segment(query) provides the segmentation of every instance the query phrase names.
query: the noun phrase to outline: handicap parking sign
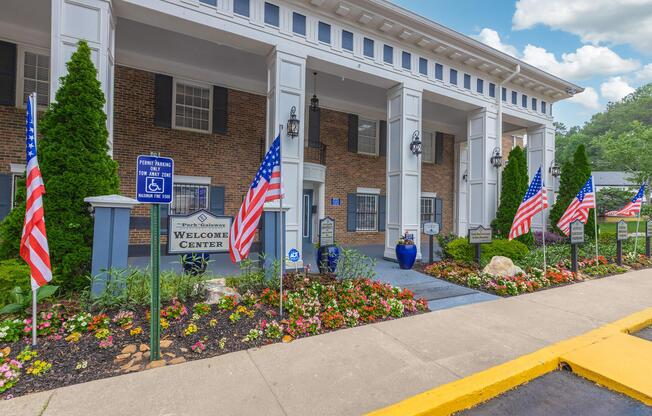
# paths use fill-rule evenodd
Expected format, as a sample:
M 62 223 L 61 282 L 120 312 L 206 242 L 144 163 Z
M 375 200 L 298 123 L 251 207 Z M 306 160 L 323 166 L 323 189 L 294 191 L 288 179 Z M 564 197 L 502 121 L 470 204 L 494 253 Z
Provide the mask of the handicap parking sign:
M 171 203 L 172 199 L 174 166 L 174 161 L 170 158 L 144 155 L 140 155 L 137 159 L 136 199 L 142 203 L 167 204 Z

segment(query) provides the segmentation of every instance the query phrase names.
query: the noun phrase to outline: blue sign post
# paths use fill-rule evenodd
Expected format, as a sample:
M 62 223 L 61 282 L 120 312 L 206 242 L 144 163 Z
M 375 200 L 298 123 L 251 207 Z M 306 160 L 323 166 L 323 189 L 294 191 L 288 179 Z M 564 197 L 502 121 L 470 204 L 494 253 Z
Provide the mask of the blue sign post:
M 137 159 L 136 199 L 142 203 L 151 204 L 150 215 L 150 246 L 151 253 L 150 257 L 152 274 L 151 279 L 150 332 L 150 361 L 160 360 L 160 238 L 160 216 L 161 204 L 168 204 L 172 202 L 174 163 L 171 158 L 160 157 L 156 155 L 140 155 Z

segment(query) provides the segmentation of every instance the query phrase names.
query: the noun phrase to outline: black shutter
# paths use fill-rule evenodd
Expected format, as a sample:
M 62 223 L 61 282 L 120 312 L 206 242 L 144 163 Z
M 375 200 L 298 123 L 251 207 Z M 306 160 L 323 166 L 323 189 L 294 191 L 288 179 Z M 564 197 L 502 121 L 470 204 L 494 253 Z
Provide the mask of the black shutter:
M 378 197 L 378 231 L 385 231 L 386 227 L 386 196 L 382 195 Z
M 16 66 L 16 62 L 17 54 L 16 45 L 12 43 L 0 41 L 0 105 L 15 106 Z
M 159 127 L 172 128 L 172 106 L 173 99 L 172 95 L 173 91 L 173 78 L 170 76 L 159 74 L 155 74 L 155 92 L 154 115 L 154 125 Z
M 434 201 L 434 216 L 435 222 L 439 224 L 440 228 L 441 231 L 442 227 L 442 199 L 440 198 L 435 198 Z
M 353 193 L 347 195 L 347 231 L 351 232 L 355 232 L 357 228 L 357 194 Z
M 225 197 L 225 188 L 220 186 L 210 186 L 210 212 L 215 215 L 224 215 L 225 211 L 225 203 L 224 205 Z
M 348 114 L 348 151 L 350 152 L 357 153 L 358 149 L 358 116 L 354 114 Z
M 212 132 L 225 135 L 228 131 L 228 89 L 223 87 L 215 86 L 213 88 L 213 109 Z
M 442 164 L 443 162 L 444 141 L 444 137 L 442 132 L 437 132 L 435 136 L 435 163 L 438 164 Z
M 0 220 L 7 216 L 11 210 L 12 188 L 12 174 L 0 174 Z
M 308 146 L 312 148 L 319 148 L 321 143 L 320 138 L 320 108 L 315 110 L 309 110 L 309 115 Z
M 382 156 L 386 156 L 387 150 L 387 122 L 384 120 L 380 120 L 379 125 L 379 155 Z

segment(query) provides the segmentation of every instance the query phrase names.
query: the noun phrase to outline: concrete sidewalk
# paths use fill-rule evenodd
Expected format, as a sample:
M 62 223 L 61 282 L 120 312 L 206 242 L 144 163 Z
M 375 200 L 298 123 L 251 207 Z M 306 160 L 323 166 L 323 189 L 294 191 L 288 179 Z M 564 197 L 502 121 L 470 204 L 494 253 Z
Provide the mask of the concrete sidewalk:
M 0 414 L 5 415 L 282 415 L 356 415 L 388 405 L 423 391 L 499 364 L 566 338 L 578 335 L 652 305 L 652 271 L 645 270 L 511 298 L 467 305 L 408 318 L 360 327 L 295 341 L 289 344 L 278 344 L 189 363 L 96 381 L 18 398 L 0 403 Z

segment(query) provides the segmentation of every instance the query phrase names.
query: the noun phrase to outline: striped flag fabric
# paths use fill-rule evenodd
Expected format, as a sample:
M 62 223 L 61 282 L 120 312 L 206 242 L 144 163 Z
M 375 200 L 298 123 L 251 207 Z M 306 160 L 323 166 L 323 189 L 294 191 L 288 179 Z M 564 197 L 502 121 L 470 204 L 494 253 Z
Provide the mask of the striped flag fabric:
M 47 284 L 52 278 L 52 273 L 44 216 L 43 196 L 45 192 L 45 187 L 38 164 L 36 140 L 36 96 L 33 94 L 28 97 L 26 117 L 26 210 L 20 246 L 20 255 L 30 267 L 32 289 L 36 289 Z
M 609 216 L 628 217 L 635 216 L 640 212 L 642 203 L 645 193 L 645 183 L 643 183 L 636 194 L 628 204 L 620 210 L 616 211 L 609 211 L 604 215 Z
M 589 209 L 595 209 L 595 192 L 593 184 L 593 176 L 591 175 L 587 181 L 567 208 L 557 224 L 557 226 L 567 237 L 570 233 L 570 223 L 575 220 L 578 219 L 586 225 L 589 215 Z
M 547 192 L 541 177 L 541 168 L 539 168 L 534 176 L 524 197 L 516 212 L 509 234 L 508 239 L 511 240 L 529 232 L 531 225 L 532 218 L 541 211 L 548 207 Z
M 254 178 L 231 228 L 229 238 L 229 249 L 232 262 L 237 263 L 248 256 L 259 221 L 263 211 L 264 203 L 279 199 L 283 197 L 281 186 L 281 168 L 280 135 L 275 139 L 262 162 L 260 167 Z

